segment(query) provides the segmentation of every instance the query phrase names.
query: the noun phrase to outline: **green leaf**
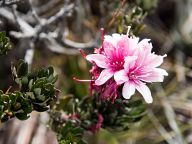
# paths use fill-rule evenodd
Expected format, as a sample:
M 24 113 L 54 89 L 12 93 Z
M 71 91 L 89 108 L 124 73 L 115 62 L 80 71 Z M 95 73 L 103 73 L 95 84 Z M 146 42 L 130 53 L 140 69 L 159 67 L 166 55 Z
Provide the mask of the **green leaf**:
M 28 77 L 26 76 L 22 78 L 21 81 L 22 85 L 24 85 L 28 84 Z
M 87 144 L 82 140 L 83 138 L 83 134 L 84 130 L 81 127 L 73 125 L 69 120 L 59 131 L 59 137 L 58 135 L 59 141 L 59 143 L 63 143 L 76 144 L 76 143 L 79 144 Z
M 7 36 L 6 38 L 6 33 L 4 32 L 0 32 L 0 55 L 2 55 L 7 54 L 7 53 L 11 48 L 12 47 L 10 43 L 10 40 Z
M 32 91 L 34 91 L 35 95 L 40 96 L 41 92 L 41 88 L 36 88 Z
M 133 101 L 129 101 L 129 104 L 128 102 L 127 107 L 131 108 L 132 107 L 136 107 L 142 104 L 142 100 L 131 100 Z
M 43 102 L 43 104 L 46 99 L 45 95 L 36 95 L 36 99 Z
M 35 88 L 39 88 L 43 87 L 43 86 L 46 82 L 46 78 L 44 77 L 42 78 L 41 78 L 35 81 L 34 84 L 33 84 L 31 89 L 34 90 Z
M 22 60 L 20 60 L 18 64 L 18 67 L 16 68 L 17 72 L 17 76 L 19 77 L 26 76 L 28 73 L 28 64 Z
M 35 96 L 33 92 L 26 92 L 26 97 L 30 99 L 35 100 Z
M 25 113 L 16 113 L 15 116 L 20 120 L 25 120 L 29 118 L 31 116 L 29 116 Z
M 50 108 L 48 106 L 44 105 L 33 104 L 34 111 L 35 110 L 39 112 L 43 112 L 48 110 Z
M 35 80 L 31 79 L 29 82 L 28 86 L 30 91 L 31 91 L 33 85 L 33 81 Z
M 1 116 L 1 122 L 5 122 L 9 120 L 10 119 L 7 115 L 6 116 L 4 112 Z
M 20 86 L 18 87 L 22 87 L 22 83 L 20 78 L 15 78 L 15 82 Z
M 54 72 L 53 66 L 52 68 L 51 66 L 47 68 L 49 75 L 52 75 Z
M 18 60 L 20 61 L 14 64 L 16 65 L 12 65 L 12 73 L 14 77 L 14 81 L 19 85 L 19 91 L 16 91 L 12 93 L 4 94 L 3 95 L 3 91 L 0 91 L 0 112 L 1 120 L 4 121 L 8 120 L 14 116 L 21 120 L 24 120 L 28 118 L 30 113 L 34 110 L 41 112 L 48 110 L 50 106 L 51 102 L 54 99 L 56 90 L 54 84 L 57 80 L 57 76 L 54 76 L 54 71 L 53 67 L 50 67 L 33 72 L 28 73 L 28 64 L 23 60 Z

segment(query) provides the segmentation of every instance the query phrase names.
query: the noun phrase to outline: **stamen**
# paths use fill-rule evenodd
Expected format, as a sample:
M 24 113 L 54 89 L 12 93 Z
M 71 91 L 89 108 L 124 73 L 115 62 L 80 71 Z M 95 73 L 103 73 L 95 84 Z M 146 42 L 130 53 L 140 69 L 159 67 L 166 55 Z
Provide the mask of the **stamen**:
M 130 33 L 131 26 L 127 26 L 127 34 L 125 35 L 129 36 L 129 31 Z
M 104 48 L 103 47 L 104 37 L 105 31 L 104 33 L 104 28 L 102 28 L 100 29 L 101 33 L 101 37 L 100 35 L 102 41 L 102 45 L 100 51 L 101 52 L 102 52 Z
M 78 82 L 91 82 L 95 80 L 82 80 L 75 77 L 73 77 L 73 81 L 74 80 Z
M 85 59 L 87 55 L 84 53 L 82 49 L 79 49 L 80 54 L 81 54 Z
M 102 43 L 103 45 L 105 31 L 104 32 L 104 28 L 102 28 L 100 29 L 101 33 L 101 37 Z
M 167 57 L 167 54 L 165 54 L 164 53 L 163 58 Z

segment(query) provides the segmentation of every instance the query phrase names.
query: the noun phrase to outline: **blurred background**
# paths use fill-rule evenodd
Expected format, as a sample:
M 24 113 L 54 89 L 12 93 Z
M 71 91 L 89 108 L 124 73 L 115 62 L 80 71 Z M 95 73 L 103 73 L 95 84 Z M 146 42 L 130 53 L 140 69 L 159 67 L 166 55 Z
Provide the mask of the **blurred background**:
M 84 134 L 84 138 L 91 144 L 188 144 L 192 143 L 192 46 L 192 0 L 40 0 L 17 0 L 7 1 L 0 2 L 0 31 L 5 31 L 11 40 L 13 48 L 7 56 L 0 56 L 0 89 L 6 91 L 11 84 L 12 86 L 10 62 L 20 59 L 25 59 L 30 65 L 31 70 L 52 65 L 59 76 L 57 87 L 62 91 L 59 96 L 74 95 L 80 98 L 88 94 L 88 83 L 80 84 L 72 80 L 74 76 L 83 79 L 90 79 L 89 71 L 90 66 L 86 61 L 79 53 L 78 49 L 82 49 L 88 54 L 101 44 L 100 35 L 100 28 L 104 28 L 106 34 L 111 34 L 115 32 L 126 34 L 128 24 L 132 26 L 132 33 L 142 38 L 149 38 L 152 42 L 154 52 L 161 55 L 167 54 L 162 67 L 168 71 L 169 75 L 163 83 L 151 85 L 152 94 L 154 99 L 153 103 L 147 106 L 146 116 L 139 122 L 132 125 L 128 131 L 119 133 L 107 131 L 103 129 L 97 134 L 93 135 L 88 132 Z M 0 144 L 58 144 L 55 134 L 50 128 L 48 124 L 50 116 L 46 113 L 41 114 L 34 112 L 28 120 L 24 121 L 19 121 L 14 119 L 6 123 L 0 124 Z

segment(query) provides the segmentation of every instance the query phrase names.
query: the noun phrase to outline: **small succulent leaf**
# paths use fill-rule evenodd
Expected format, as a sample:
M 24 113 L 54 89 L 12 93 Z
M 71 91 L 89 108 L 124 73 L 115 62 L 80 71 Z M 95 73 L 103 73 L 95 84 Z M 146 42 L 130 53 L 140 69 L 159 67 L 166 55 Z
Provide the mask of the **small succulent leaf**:
M 19 77 L 26 76 L 28 73 L 28 64 L 22 60 L 20 60 L 17 68 L 16 67 L 17 71 L 17 76 Z
M 8 53 L 8 50 L 9 52 L 11 48 L 12 48 L 10 40 L 7 36 L 6 38 L 6 33 L 4 32 L 0 32 L 0 55 L 4 55 Z
M 16 113 L 15 116 L 20 120 L 25 120 L 29 118 L 31 116 L 29 116 L 25 113 Z

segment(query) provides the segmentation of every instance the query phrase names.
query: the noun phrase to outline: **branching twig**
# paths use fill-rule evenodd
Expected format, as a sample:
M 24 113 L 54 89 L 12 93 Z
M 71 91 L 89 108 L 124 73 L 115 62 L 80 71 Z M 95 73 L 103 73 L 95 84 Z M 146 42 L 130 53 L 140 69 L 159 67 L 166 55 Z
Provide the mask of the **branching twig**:
M 174 144 L 175 142 L 172 138 L 172 137 L 160 123 L 153 113 L 153 112 L 149 110 L 148 112 L 148 116 L 151 121 L 158 131 L 166 141 L 168 144 Z
M 60 45 L 57 41 L 57 38 L 59 37 L 56 37 L 50 34 L 50 32 L 46 33 L 43 31 L 47 29 L 47 27 L 63 19 L 67 16 L 67 13 L 69 13 L 73 10 L 74 6 L 74 4 L 72 4 L 65 6 L 57 13 L 53 16 L 46 20 L 44 19 L 42 20 L 37 14 L 32 5 L 31 1 L 30 1 L 32 12 L 33 10 L 33 16 L 37 21 L 38 23 L 34 28 L 25 21 L 19 17 L 17 13 L 13 9 L 13 13 L 10 13 L 7 9 L 3 8 L 0 9 L 0 15 L 8 19 L 19 26 L 21 29 L 21 31 L 20 32 L 12 31 L 9 33 L 16 38 L 20 39 L 21 38 L 37 39 L 44 42 L 49 49 L 53 52 L 63 54 L 78 54 L 78 52 L 79 51 L 70 49 L 71 48 L 77 48 L 75 49 L 86 48 L 92 48 L 95 46 L 95 42 L 93 40 L 87 43 L 80 43 L 69 40 L 64 37 L 62 37 L 60 41 L 61 42 Z M 65 47 L 69 47 L 69 48 L 65 48 Z
M 23 0 L 0 0 L 0 6 L 7 6 L 15 4 Z
M 72 12 L 70 11 L 74 8 L 74 4 L 69 4 L 71 5 L 65 6 L 57 13 L 53 16 L 51 17 L 47 20 L 45 20 L 45 21 L 41 26 L 37 26 L 37 33 L 36 31 L 37 34 L 41 32 L 42 32 L 43 28 L 48 26 L 54 23 L 56 23 L 61 20 L 65 17 L 67 13 Z
M 114 13 L 112 18 L 108 25 L 109 28 L 112 24 L 113 24 L 115 20 L 119 15 L 121 11 L 125 4 L 126 0 L 122 0 L 121 5 L 118 10 Z
M 41 39 L 39 40 L 44 40 L 42 41 L 46 44 L 47 48 L 53 52 L 61 54 L 75 55 L 79 54 L 79 51 L 77 50 L 72 49 L 68 48 L 66 48 L 62 45 L 57 42 L 52 36 L 49 35 L 51 34 L 47 34 L 41 33 L 39 38 Z
M 162 87 L 160 86 L 162 85 L 158 85 L 157 87 L 156 85 L 156 89 L 158 93 L 157 94 L 159 97 L 161 101 L 162 105 L 164 109 L 165 115 L 168 121 L 169 126 L 170 126 L 175 133 L 176 136 L 175 137 L 177 143 L 180 144 L 185 144 L 183 137 L 180 131 L 177 123 L 176 120 L 175 112 L 174 112 L 173 108 L 166 97 L 166 95 Z
M 30 0 L 29 1 L 29 3 L 31 7 L 32 15 L 38 23 L 39 24 L 41 25 L 42 21 L 41 23 L 41 20 L 38 15 L 36 11 L 32 5 L 32 1 Z

